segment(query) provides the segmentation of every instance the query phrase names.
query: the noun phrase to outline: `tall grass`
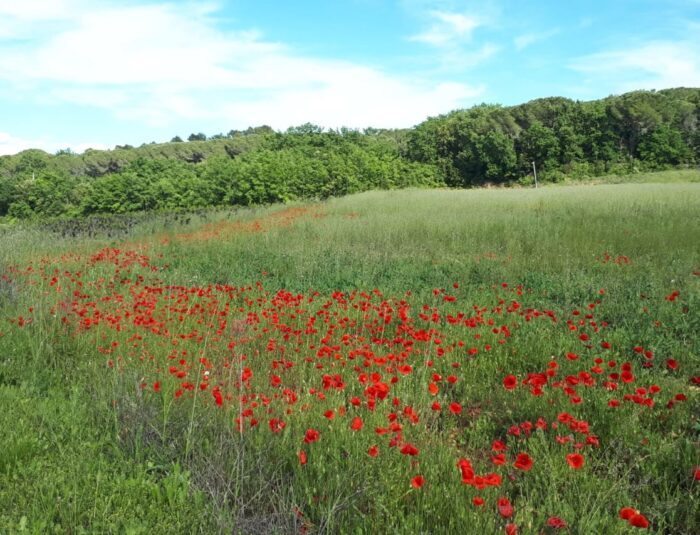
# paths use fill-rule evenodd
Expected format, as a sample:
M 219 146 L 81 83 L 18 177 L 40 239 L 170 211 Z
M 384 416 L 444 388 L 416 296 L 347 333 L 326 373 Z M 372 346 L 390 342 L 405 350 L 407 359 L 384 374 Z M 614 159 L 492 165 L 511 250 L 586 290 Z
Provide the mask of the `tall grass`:
M 559 515 L 575 533 L 625 533 L 633 530 L 617 515 L 621 507 L 633 506 L 649 517 L 652 532 L 693 533 L 700 514 L 698 487 L 692 471 L 699 465 L 698 389 L 688 381 L 700 374 L 700 276 L 700 183 L 629 183 L 520 189 L 371 192 L 319 203 L 253 209 L 162 225 L 156 221 L 134 226 L 127 237 L 63 237 L 30 229 L 5 232 L 0 250 L 0 265 L 7 277 L 0 282 L 0 390 L 3 402 L 0 471 L 7 483 L 0 489 L 0 532 L 299 532 L 496 532 L 512 521 L 525 533 L 545 532 L 547 518 Z M 262 311 L 280 289 L 305 296 L 301 313 L 279 306 L 278 312 L 291 329 L 304 329 L 307 315 L 317 315 L 322 326 L 324 310 L 348 319 L 336 335 L 368 336 L 362 309 L 332 301 L 333 292 L 367 291 L 370 315 L 379 313 L 384 299 L 395 309 L 403 298 L 418 325 L 441 331 L 443 348 L 462 340 L 466 346 L 438 359 L 432 340 L 410 359 L 414 371 L 397 381 L 388 399 L 372 411 L 349 404 L 351 396 L 363 397 L 366 386 L 357 381 L 361 361 L 348 361 L 347 368 L 301 357 L 314 355 L 326 330 L 304 336 L 300 355 L 283 354 L 297 365 L 280 374 L 310 408 L 283 416 L 288 426 L 278 434 L 270 433 L 264 412 L 258 426 L 241 433 L 235 423 L 245 406 L 235 395 L 216 408 L 210 390 L 174 397 L 180 383 L 125 352 L 122 362 L 97 350 L 113 341 L 128 348 L 133 327 L 116 332 L 103 325 L 74 336 L 62 324 L 60 302 L 80 301 L 67 279 L 64 294 L 26 267 L 49 274 L 80 271 L 85 290 L 97 304 L 117 290 L 128 301 L 128 287 L 183 287 L 202 289 L 215 284 L 247 289 L 235 298 L 224 334 L 195 321 L 178 324 L 174 337 L 197 330 L 203 339 L 180 342 L 180 347 L 213 361 L 212 375 L 233 392 L 245 365 L 252 369 L 250 392 L 275 393 L 268 384 L 278 354 L 265 349 L 271 337 L 285 344 L 268 320 L 269 334 L 245 322 L 245 313 Z M 584 402 L 573 404 L 553 386 L 537 397 L 521 385 L 513 393 L 502 387 L 503 376 L 542 372 L 556 359 L 563 376 L 590 370 L 597 356 L 618 362 L 633 361 L 638 382 L 620 391 L 656 385 L 662 390 L 652 410 L 628 401 L 614 411 L 607 401 L 623 395 L 600 388 L 578 388 Z M 583 448 L 586 466 L 574 472 L 563 459 L 572 448 L 558 443 L 551 425 L 563 411 L 589 423 L 601 446 Z M 395 452 L 372 430 L 388 425 L 387 415 L 410 405 L 420 416 L 418 425 L 399 415 L 406 437 L 422 451 L 415 459 Z M 109 263 L 89 264 L 89 256 L 106 246 L 148 254 L 150 265 L 116 269 Z M 504 485 L 478 491 L 460 482 L 456 460 L 471 458 L 478 473 L 501 470 Z M 446 322 L 447 315 L 474 314 L 474 305 L 512 332 L 502 346 L 488 324 L 469 331 Z M 607 324 L 589 350 L 565 325 L 582 318 L 574 309 Z M 365 342 L 380 356 L 392 352 L 395 318 Z M 346 390 L 329 390 L 323 400 L 309 393 L 326 373 L 343 373 Z M 506 433 L 514 424 L 544 418 L 549 427 L 526 438 Z M 491 442 L 507 440 L 509 463 L 503 468 L 490 465 Z M 529 319 L 495 310 L 512 303 L 553 314 Z M 146 332 L 140 349 L 163 359 L 170 349 Z M 513 456 L 526 451 L 536 462 L 528 473 L 512 468 Z M 496 513 L 495 500 L 505 495 L 516 505 L 509 520 Z M 654 353 L 655 368 L 638 367 L 634 345 Z M 321 430 L 320 442 L 306 445 L 301 440 L 308 428 Z M 440 321 L 420 321 L 422 306 L 439 311 Z M 322 412 L 344 406 L 350 415 L 328 420 Z M 442 375 L 437 396 L 427 394 L 433 372 Z M 688 399 L 667 410 L 664 403 L 680 392 Z M 354 414 L 363 417 L 362 431 L 348 428 Z M 409 482 L 420 473 L 427 483 L 417 490 Z M 464 412 L 453 416 L 446 408 L 456 400 Z M 381 446 L 377 459 L 366 454 L 372 443 Z M 188 307 L 209 302 L 207 297 L 191 297 Z M 471 504 L 476 494 L 486 498 L 482 509 Z M 202 378 L 204 370 L 196 361 L 191 376 Z M 670 357 L 680 364 L 675 372 L 664 364 Z M 16 322 L 20 315 L 34 320 L 22 328 Z M 310 457 L 302 466 L 297 455 L 302 448 Z M 444 381 L 450 373 L 459 377 L 452 387 Z M 563 357 L 573 350 L 581 355 L 576 361 Z M 471 345 L 479 348 L 477 356 L 465 354 Z M 444 301 L 444 294 L 455 294 L 457 302 Z M 367 373 L 385 370 L 370 363 Z M 430 409 L 440 399 L 443 412 Z

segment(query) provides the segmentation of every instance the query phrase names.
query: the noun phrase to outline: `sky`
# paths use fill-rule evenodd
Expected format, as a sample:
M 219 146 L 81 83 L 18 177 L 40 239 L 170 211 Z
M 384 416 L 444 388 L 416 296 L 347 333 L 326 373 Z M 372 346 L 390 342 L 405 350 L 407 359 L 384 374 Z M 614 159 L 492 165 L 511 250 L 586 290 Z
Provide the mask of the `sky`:
M 414 126 L 428 117 L 485 102 L 510 106 L 550 95 L 588 101 L 636 89 L 661 89 L 671 87 L 700 87 L 700 0 L 529 0 L 223 0 L 205 1 L 144 0 L 0 0 L 0 155 L 37 147 L 50 152 L 68 148 L 77 151 L 164 141 L 200 132 L 210 135 L 266 124 L 279 131 L 308 122 L 329 128 L 400 128 Z

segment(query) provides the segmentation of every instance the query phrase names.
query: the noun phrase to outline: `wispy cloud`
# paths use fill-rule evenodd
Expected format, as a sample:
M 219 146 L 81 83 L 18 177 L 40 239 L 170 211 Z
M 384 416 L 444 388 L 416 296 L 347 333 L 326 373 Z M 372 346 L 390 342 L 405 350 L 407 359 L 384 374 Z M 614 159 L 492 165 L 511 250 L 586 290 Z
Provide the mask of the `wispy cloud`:
M 520 51 L 528 47 L 533 44 L 544 41 L 553 37 L 560 33 L 560 31 L 557 27 L 548 31 L 527 33 L 515 37 L 513 41 L 515 48 Z
M 471 13 L 464 13 L 449 11 L 432 10 L 426 13 L 431 22 L 426 29 L 409 37 L 410 41 L 425 44 L 431 48 L 440 67 L 445 70 L 449 70 L 457 72 L 477 66 L 494 56 L 502 48 L 492 42 L 476 43 L 473 35 L 477 29 L 488 26 L 489 21 L 488 17 Z
M 483 25 L 483 21 L 476 16 L 467 14 L 438 11 L 431 11 L 429 15 L 433 22 L 427 30 L 410 37 L 410 40 L 427 44 L 438 47 L 453 46 L 470 40 L 475 29 Z
M 700 42 L 689 40 L 687 41 L 654 41 L 635 48 L 607 51 L 582 57 L 572 62 L 569 67 L 585 75 L 591 84 L 602 82 L 612 85 L 615 91 L 621 92 L 636 89 L 658 89 L 681 86 L 694 87 L 700 86 Z
M 79 104 L 108 110 L 118 118 L 143 125 L 164 126 L 188 119 L 196 130 L 205 121 L 224 123 L 230 129 L 265 123 L 280 129 L 309 120 L 327 126 L 410 126 L 427 117 L 466 105 L 483 92 L 483 87 L 445 80 L 429 80 L 414 76 L 401 76 L 353 62 L 307 56 L 282 43 L 272 41 L 251 27 L 229 32 L 218 24 L 215 4 L 168 2 L 124 5 L 84 0 L 26 0 L 12 3 L 0 0 L 0 84 L 15 88 L 25 101 Z M 438 18 L 453 34 L 466 38 L 475 23 L 466 18 L 443 13 Z M 48 31 L 29 31 L 40 26 Z

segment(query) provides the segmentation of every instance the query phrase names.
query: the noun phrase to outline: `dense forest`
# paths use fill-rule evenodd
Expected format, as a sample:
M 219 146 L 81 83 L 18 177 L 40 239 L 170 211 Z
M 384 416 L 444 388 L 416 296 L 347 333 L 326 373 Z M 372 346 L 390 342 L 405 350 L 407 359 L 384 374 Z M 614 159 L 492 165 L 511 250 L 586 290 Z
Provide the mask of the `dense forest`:
M 10 220 L 160 210 L 267 203 L 306 198 L 324 198 L 373 189 L 388 189 L 415 186 L 469 187 L 491 183 L 530 183 L 534 161 L 540 178 L 547 182 L 700 163 L 700 89 L 680 88 L 657 91 L 638 91 L 585 103 L 557 97 L 540 99 L 512 107 L 485 104 L 431 118 L 409 130 L 325 130 L 310 123 L 278 133 L 265 126 L 211 136 L 191 134 L 186 142 L 177 136 L 168 143 L 143 145 L 137 148 L 126 145 L 107 151 L 87 150 L 82 155 L 63 150 L 54 155 L 35 149 L 0 158 L 0 216 Z

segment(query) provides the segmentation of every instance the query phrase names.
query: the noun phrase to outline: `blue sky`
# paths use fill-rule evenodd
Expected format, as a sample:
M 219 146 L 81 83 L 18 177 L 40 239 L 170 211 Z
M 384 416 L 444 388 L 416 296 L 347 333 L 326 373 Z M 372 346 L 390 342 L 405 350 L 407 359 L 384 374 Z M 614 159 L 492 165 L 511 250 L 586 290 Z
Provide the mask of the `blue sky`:
M 51 152 L 67 147 L 77 150 L 166 141 L 178 134 L 184 138 L 194 131 L 210 134 L 265 124 L 279 130 L 309 121 L 327 127 L 408 127 L 434 115 L 484 102 L 510 105 L 549 95 L 588 100 L 636 89 L 659 89 L 678 86 L 700 87 L 700 0 L 517 1 L 405 0 L 246 0 L 182 2 L 173 0 L 0 0 L 0 155 L 35 146 Z

